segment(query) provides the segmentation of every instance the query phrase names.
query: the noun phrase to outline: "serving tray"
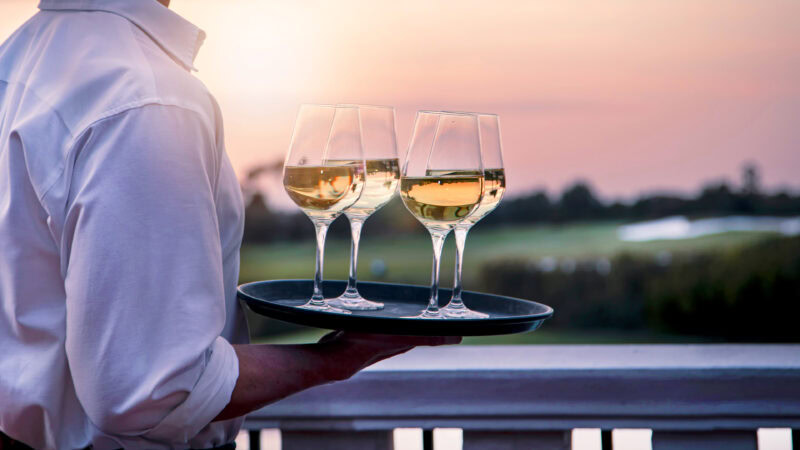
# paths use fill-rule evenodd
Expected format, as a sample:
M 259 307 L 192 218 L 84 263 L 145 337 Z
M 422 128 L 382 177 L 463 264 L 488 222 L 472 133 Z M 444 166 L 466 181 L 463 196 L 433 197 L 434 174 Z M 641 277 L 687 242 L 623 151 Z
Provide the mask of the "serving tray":
M 487 319 L 420 319 L 407 317 L 418 315 L 426 306 L 430 291 L 429 287 L 411 285 L 370 282 L 358 282 L 358 290 L 364 298 L 385 303 L 385 308 L 377 311 L 354 311 L 350 314 L 323 312 L 299 308 L 310 299 L 313 288 L 313 280 L 271 280 L 242 284 L 238 289 L 238 295 L 255 313 L 295 324 L 327 329 L 383 334 L 437 336 L 479 336 L 521 333 L 535 330 L 553 314 L 553 309 L 546 305 L 528 300 L 468 291 L 462 291 L 462 300 L 470 308 L 490 315 Z M 323 281 L 323 293 L 326 298 L 333 298 L 343 293 L 346 287 L 346 281 Z M 442 306 L 450 299 L 451 289 L 440 289 L 439 295 Z

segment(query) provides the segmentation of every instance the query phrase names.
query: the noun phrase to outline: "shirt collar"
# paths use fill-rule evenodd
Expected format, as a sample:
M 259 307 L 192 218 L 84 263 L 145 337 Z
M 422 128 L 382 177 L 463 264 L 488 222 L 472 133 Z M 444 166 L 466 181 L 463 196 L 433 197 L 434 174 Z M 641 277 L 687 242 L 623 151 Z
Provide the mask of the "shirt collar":
M 39 9 L 44 10 L 101 11 L 112 13 L 124 17 L 139 27 L 147 34 L 167 53 L 176 61 L 188 70 L 195 70 L 193 62 L 206 36 L 205 32 L 177 14 L 154 0 L 40 0 Z

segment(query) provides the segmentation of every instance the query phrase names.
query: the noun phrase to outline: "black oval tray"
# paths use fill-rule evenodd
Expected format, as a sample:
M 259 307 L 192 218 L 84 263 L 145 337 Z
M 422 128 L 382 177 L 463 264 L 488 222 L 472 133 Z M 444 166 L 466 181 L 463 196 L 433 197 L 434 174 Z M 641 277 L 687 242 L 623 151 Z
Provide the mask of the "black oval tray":
M 425 307 L 429 298 L 430 288 L 421 286 L 368 282 L 358 282 L 358 290 L 364 298 L 385 303 L 384 309 L 376 311 L 354 311 L 350 314 L 331 313 L 298 308 L 310 298 L 313 288 L 313 280 L 273 280 L 248 283 L 238 287 L 238 295 L 256 313 L 273 318 L 302 325 L 320 328 L 382 334 L 440 336 L 479 336 L 509 334 L 533 331 L 554 313 L 551 307 L 536 302 L 509 297 L 465 291 L 461 294 L 465 304 L 472 309 L 489 314 L 489 319 L 419 319 L 406 317 L 418 315 Z M 346 281 L 323 281 L 323 293 L 326 298 L 337 297 L 346 289 Z M 451 289 L 440 289 L 439 296 L 443 306 L 451 298 Z

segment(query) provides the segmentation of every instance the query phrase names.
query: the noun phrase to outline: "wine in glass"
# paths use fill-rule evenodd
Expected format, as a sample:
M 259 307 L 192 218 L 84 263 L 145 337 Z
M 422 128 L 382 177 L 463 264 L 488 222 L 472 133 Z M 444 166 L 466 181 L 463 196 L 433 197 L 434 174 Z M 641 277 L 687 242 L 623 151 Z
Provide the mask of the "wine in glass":
M 348 284 L 346 290 L 340 297 L 328 300 L 329 305 L 350 310 L 377 310 L 383 308 L 383 303 L 372 301 L 362 298 L 357 289 L 357 266 L 360 236 L 364 222 L 375 212 L 391 200 L 395 194 L 400 177 L 396 141 L 394 108 L 381 106 L 355 105 L 359 110 L 362 142 L 366 171 L 366 179 L 360 198 L 344 212 L 349 221 L 352 236 Z M 348 164 L 351 162 L 343 159 L 342 164 Z
M 365 167 L 362 148 L 358 108 L 342 106 L 316 105 L 302 105 L 298 114 L 288 153 L 284 165 L 283 184 L 289 196 L 311 220 L 316 230 L 316 261 L 313 294 L 309 302 L 300 307 L 326 312 L 349 313 L 349 311 L 329 306 L 322 293 L 323 264 L 325 239 L 330 223 L 358 200 L 363 190 L 365 179 Z
M 420 111 L 417 115 L 413 134 L 403 168 L 400 184 L 400 193 L 405 206 L 429 231 L 433 245 L 433 257 L 431 291 L 427 307 L 418 318 L 443 319 L 438 304 L 439 264 L 442 250 L 446 237 L 453 228 L 477 209 L 482 199 L 484 178 L 481 157 L 477 116 L 470 114 Z
M 502 199 L 506 186 L 498 117 L 493 114 L 475 114 L 478 118 L 484 176 L 483 196 L 480 204 L 476 210 L 461 222 L 455 226 L 454 231 L 456 242 L 456 258 L 454 286 L 451 301 L 441 311 L 446 318 L 470 319 L 478 319 L 490 317 L 487 314 L 469 309 L 463 302 L 461 297 L 462 289 L 462 266 L 465 243 L 469 230 L 479 221 L 494 210 Z

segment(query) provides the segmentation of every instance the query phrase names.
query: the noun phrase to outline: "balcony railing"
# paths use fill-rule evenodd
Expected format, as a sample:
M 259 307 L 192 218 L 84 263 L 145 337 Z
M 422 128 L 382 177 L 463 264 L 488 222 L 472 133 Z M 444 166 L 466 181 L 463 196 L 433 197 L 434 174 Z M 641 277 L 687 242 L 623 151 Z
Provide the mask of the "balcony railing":
M 610 430 L 622 428 L 651 428 L 653 450 L 698 449 L 752 450 L 758 448 L 756 430 L 760 428 L 800 428 L 800 345 L 552 345 L 548 346 L 463 346 L 419 349 L 381 363 L 344 382 L 317 387 L 264 408 L 248 416 L 245 427 L 256 432 L 250 434 L 255 441 L 261 428 L 279 428 L 283 450 L 310 449 L 384 450 L 393 448 L 392 429 L 413 427 L 427 430 L 442 427 L 463 429 L 463 449 L 570 449 L 572 428 L 601 428 L 604 450 L 611 449 Z M 425 449 L 432 448 L 430 432 L 424 432 Z

